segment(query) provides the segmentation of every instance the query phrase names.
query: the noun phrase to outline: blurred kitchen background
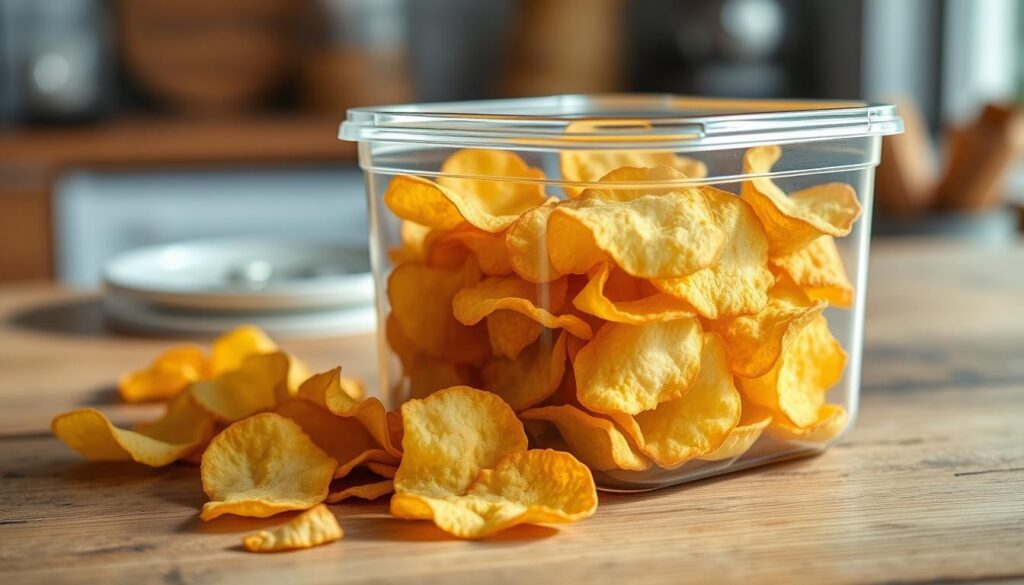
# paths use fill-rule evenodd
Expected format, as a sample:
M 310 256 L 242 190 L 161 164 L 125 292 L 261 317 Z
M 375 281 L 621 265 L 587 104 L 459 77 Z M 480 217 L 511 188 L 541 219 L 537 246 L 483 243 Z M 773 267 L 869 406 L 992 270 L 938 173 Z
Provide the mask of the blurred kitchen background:
M 746 97 L 857 98 L 900 102 L 909 132 L 888 144 L 877 188 L 876 236 L 916 233 L 992 241 L 1016 238 L 1019 204 L 1024 201 L 1024 174 L 1015 170 L 1024 131 L 1016 103 L 1024 92 L 1024 9 L 1014 0 L 224 0 L 0 0 L 0 281 L 51 279 L 72 286 L 97 287 L 105 261 L 120 252 L 145 245 L 208 237 L 274 235 L 365 246 L 367 226 L 364 196 L 353 145 L 336 140 L 337 125 L 347 107 L 385 103 L 573 93 L 634 91 Z

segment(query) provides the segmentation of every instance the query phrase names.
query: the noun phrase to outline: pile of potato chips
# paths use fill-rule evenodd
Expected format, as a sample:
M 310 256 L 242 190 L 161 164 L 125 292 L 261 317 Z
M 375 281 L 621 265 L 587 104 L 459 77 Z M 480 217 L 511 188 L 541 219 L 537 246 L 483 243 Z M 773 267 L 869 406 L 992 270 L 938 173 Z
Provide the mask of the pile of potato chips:
M 401 245 L 390 250 L 385 337 L 402 370 L 391 396 L 401 411 L 391 412 L 336 369 L 314 375 L 255 327 L 243 327 L 216 339 L 209 354 L 201 347 L 175 347 L 119 382 L 125 401 L 166 401 L 164 417 L 129 430 L 118 428 L 95 409 L 80 409 L 54 418 L 53 433 L 89 460 L 131 460 L 157 468 L 175 462 L 198 463 L 207 500 L 199 515 L 208 521 L 225 514 L 262 518 L 286 511 L 304 511 L 281 526 L 244 537 L 246 550 L 272 551 L 313 546 L 342 538 L 342 529 L 325 503 L 391 496 L 391 513 L 400 518 L 427 519 L 454 536 L 478 539 L 519 523 L 568 523 L 593 515 L 598 502 L 591 470 L 637 472 L 738 458 L 765 436 L 784 441 L 827 442 L 846 428 L 844 407 L 826 403 L 826 392 L 842 378 L 847 355 L 828 329 L 825 307 L 852 307 L 854 293 L 833 238 L 848 235 L 861 210 L 855 192 L 848 184 L 827 183 L 787 195 L 767 177 L 782 150 L 769 146 L 748 149 L 744 159 L 745 180 L 738 195 L 702 183 L 704 164 L 672 154 L 564 152 L 560 164 L 566 200 L 547 196 L 545 174 L 508 151 L 461 150 L 445 160 L 437 181 L 396 175 L 387 187 L 383 202 L 401 222 Z
M 80 409 L 57 416 L 51 426 L 57 437 L 91 461 L 132 461 L 158 468 L 178 461 L 200 464 L 201 483 L 208 498 L 199 515 L 205 521 L 227 514 L 262 518 L 288 511 L 305 511 L 281 526 L 244 537 L 246 550 L 264 552 L 310 547 L 342 538 L 343 533 L 334 514 L 323 505 L 353 498 L 372 500 L 395 493 L 391 512 L 399 518 L 432 519 L 441 529 L 463 538 L 479 538 L 520 523 L 561 523 L 586 518 L 596 510 L 596 491 L 590 470 L 566 452 L 527 449 L 525 430 L 512 409 L 496 396 L 471 388 L 453 387 L 404 405 L 400 413 L 387 411 L 377 398 L 364 398 L 361 384 L 341 376 L 339 368 L 310 376 L 301 361 L 282 352 L 261 330 L 245 326 L 216 339 L 209 356 L 198 346 L 177 347 L 162 353 L 148 368 L 126 375 L 118 385 L 123 400 L 130 402 L 166 400 L 166 413 L 155 422 L 140 424 L 131 430 L 118 428 L 96 409 Z
M 400 221 L 401 242 L 388 253 L 394 266 L 387 283 L 387 343 L 402 367 L 393 389 L 397 402 L 429 396 L 439 389 L 461 384 L 499 395 L 526 422 L 536 444 L 568 450 L 595 471 L 676 469 L 691 461 L 726 460 L 742 455 L 765 434 L 777 440 L 825 442 L 841 433 L 848 417 L 843 407 L 825 403 L 826 392 L 842 378 L 847 356 L 822 315 L 827 306 L 851 308 L 854 292 L 833 238 L 847 235 L 862 211 L 852 186 L 828 182 L 788 195 L 767 177 L 782 153 L 778 146 L 761 146 L 746 151 L 739 195 L 699 182 L 707 171 L 701 162 L 669 153 L 572 151 L 560 155 L 565 200 L 547 196 L 544 173 L 510 151 L 463 149 L 445 160 L 436 181 L 410 176 L 394 176 L 383 195 L 385 205 Z

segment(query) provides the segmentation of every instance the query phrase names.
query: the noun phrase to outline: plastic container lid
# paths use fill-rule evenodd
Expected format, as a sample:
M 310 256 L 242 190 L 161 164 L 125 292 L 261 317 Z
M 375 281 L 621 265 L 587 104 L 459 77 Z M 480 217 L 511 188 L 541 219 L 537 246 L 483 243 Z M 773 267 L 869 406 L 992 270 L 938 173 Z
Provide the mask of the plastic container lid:
M 687 151 L 897 134 L 903 132 L 903 123 L 894 106 L 859 102 L 719 99 L 650 94 L 578 95 L 371 107 L 350 109 L 338 135 L 340 139 L 364 142 L 394 142 L 532 150 L 566 150 L 647 149 Z

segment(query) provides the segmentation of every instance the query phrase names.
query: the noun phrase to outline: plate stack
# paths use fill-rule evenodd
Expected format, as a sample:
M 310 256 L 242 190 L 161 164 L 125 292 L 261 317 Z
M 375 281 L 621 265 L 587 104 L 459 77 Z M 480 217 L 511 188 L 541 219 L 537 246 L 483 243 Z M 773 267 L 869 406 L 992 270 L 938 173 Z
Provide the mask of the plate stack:
M 253 324 L 278 337 L 318 337 L 369 333 L 375 329 L 374 290 L 367 250 L 333 243 L 318 243 L 256 239 L 191 241 L 136 249 L 117 256 L 108 263 L 104 272 L 104 308 L 107 318 L 115 327 L 132 332 L 150 334 L 216 335 L 241 324 Z

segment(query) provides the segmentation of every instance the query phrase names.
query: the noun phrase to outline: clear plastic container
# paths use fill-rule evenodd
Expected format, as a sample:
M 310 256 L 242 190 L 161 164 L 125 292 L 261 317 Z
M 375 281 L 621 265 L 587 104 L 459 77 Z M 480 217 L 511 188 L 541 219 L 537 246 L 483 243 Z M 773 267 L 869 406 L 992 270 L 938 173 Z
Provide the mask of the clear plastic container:
M 536 446 L 568 449 L 594 470 L 599 486 L 613 490 L 650 489 L 822 451 L 848 431 L 857 414 L 874 166 L 878 165 L 882 136 L 903 131 L 893 106 L 857 103 L 729 100 L 646 95 L 556 97 L 353 109 L 341 127 L 340 138 L 359 142 L 359 161 L 367 176 L 371 223 L 371 251 L 378 295 L 381 392 L 390 406 L 460 383 L 499 394 L 520 413 Z

